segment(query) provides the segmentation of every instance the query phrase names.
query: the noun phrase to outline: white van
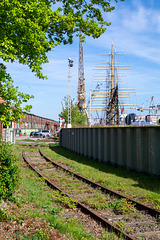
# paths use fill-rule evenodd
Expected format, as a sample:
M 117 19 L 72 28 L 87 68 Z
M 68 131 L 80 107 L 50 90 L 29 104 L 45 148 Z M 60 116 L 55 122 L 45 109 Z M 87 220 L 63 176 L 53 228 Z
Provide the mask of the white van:
M 41 132 L 45 138 L 49 138 L 51 136 L 50 131 L 51 130 L 41 130 Z

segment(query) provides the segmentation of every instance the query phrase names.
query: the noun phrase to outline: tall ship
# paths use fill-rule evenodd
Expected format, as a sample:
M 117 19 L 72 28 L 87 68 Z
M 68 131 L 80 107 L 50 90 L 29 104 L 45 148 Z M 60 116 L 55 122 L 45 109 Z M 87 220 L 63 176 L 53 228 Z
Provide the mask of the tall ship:
M 77 103 L 79 110 L 87 115 L 88 125 L 105 125 L 103 126 L 112 125 L 155 125 L 160 124 L 160 115 L 157 114 L 160 109 L 160 102 L 157 102 L 153 96 L 145 102 L 150 102 L 149 106 L 145 108 L 144 104 L 141 106 L 136 106 L 138 105 L 127 101 L 132 93 L 135 93 L 135 89 L 131 88 L 124 88 L 120 87 L 120 83 L 122 78 L 126 76 L 123 70 L 131 69 L 130 66 L 120 64 L 117 60 L 118 56 L 124 54 L 116 52 L 114 49 L 113 43 L 112 43 L 110 52 L 107 54 L 101 54 L 108 57 L 105 57 L 105 62 L 101 62 L 100 65 L 96 66 L 94 70 L 93 80 L 95 87 L 90 90 L 89 98 L 86 102 L 85 82 L 84 71 L 83 52 L 83 48 L 81 38 L 81 33 L 80 31 L 79 48 L 79 59 L 78 80 Z M 150 112 L 146 115 L 138 115 L 132 111 L 144 112 L 144 110 L 148 110 Z
M 102 54 L 108 56 L 107 61 L 101 63 L 101 65 L 95 67 L 94 79 L 93 82 L 96 82 L 96 87 L 90 91 L 90 95 L 89 100 L 87 106 L 87 111 L 89 118 L 90 125 L 94 124 L 109 125 L 116 125 L 121 123 L 122 115 L 124 111 L 137 106 L 136 104 L 127 103 L 126 99 L 130 96 L 130 94 L 135 92 L 135 89 L 127 88 L 120 88 L 119 83 L 121 81 L 121 77 L 125 76 L 121 70 L 131 69 L 129 66 L 119 64 L 117 61 L 117 55 L 120 55 L 124 53 L 117 53 L 114 49 L 112 42 L 111 52 L 107 54 Z

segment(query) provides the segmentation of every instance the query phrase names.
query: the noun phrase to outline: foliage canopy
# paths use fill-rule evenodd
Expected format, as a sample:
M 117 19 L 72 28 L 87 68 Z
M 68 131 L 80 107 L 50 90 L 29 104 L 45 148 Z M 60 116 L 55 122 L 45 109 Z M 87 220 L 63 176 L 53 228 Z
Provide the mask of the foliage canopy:
M 25 94 L 18 91 L 18 87 L 14 87 L 13 82 L 9 74 L 6 73 L 6 67 L 2 64 L 0 62 L 0 79 L 1 83 L 0 90 L 0 95 L 5 101 L 4 103 L 0 104 L 0 122 L 1 120 L 3 124 L 6 125 L 10 124 L 11 121 L 16 121 L 23 117 L 23 112 L 27 112 L 31 109 L 31 105 L 26 105 L 26 106 L 22 108 L 21 105 L 23 102 L 27 102 L 29 99 L 34 97 L 29 95 L 30 94 Z
M 106 20 L 106 13 L 112 11 L 115 7 L 111 6 L 111 0 L 33 0 L 0 0 L 0 25 L 1 29 L 0 34 L 0 58 L 5 62 L 15 62 L 15 61 L 28 66 L 36 76 L 43 79 L 48 78 L 42 74 L 42 65 L 48 62 L 47 53 L 54 47 L 61 44 L 72 44 L 74 35 L 79 35 L 79 30 L 81 30 L 83 39 L 85 35 L 91 36 L 94 38 L 98 38 L 111 23 Z M 16 87 L 14 88 L 12 79 L 6 72 L 5 66 L 1 63 L 0 70 L 0 80 L 2 84 L 1 87 L 0 94 L 6 102 L 5 104 L 0 104 L 0 109 L 1 113 L 0 117 L 0 121 L 7 124 L 10 121 L 16 120 L 20 118 L 23 110 L 27 110 L 31 107 L 27 105 L 26 109 L 22 109 L 19 105 L 23 102 L 25 102 L 31 97 L 27 94 L 19 93 Z M 113 0 L 114 2 L 118 2 L 118 0 Z
M 71 102 L 71 124 L 75 125 L 76 124 L 81 125 L 85 125 L 87 120 L 87 118 L 86 114 L 82 113 L 79 109 L 76 102 L 74 104 L 74 99 L 72 99 Z M 68 97 L 64 97 L 64 105 L 62 110 L 60 114 L 59 113 L 59 117 L 64 119 L 66 124 L 68 124 Z
M 46 78 L 41 71 L 42 69 L 41 65 L 48 62 L 47 56 L 47 52 L 51 50 L 51 48 L 61 44 L 61 43 L 65 44 L 72 43 L 74 34 L 80 30 L 82 31 L 83 35 L 93 36 L 93 38 L 98 38 L 105 30 L 111 23 L 105 20 L 107 12 L 111 12 L 115 8 L 110 4 L 111 0 L 34 0 L 0 0 L 0 24 L 1 28 L 0 39 L 1 43 L 0 48 L 0 57 L 5 61 L 18 62 L 29 66 L 32 71 L 40 78 Z M 118 0 L 114 1 L 118 3 Z

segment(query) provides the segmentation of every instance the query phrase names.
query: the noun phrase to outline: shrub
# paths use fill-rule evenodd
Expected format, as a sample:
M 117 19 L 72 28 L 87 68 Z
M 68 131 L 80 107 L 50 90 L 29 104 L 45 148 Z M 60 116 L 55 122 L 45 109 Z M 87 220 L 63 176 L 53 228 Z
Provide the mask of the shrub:
M 10 144 L 0 141 L 0 200 L 10 198 L 14 192 L 18 189 L 18 166 L 16 166 L 16 162 L 17 160 L 16 156 L 13 155 L 12 152 Z

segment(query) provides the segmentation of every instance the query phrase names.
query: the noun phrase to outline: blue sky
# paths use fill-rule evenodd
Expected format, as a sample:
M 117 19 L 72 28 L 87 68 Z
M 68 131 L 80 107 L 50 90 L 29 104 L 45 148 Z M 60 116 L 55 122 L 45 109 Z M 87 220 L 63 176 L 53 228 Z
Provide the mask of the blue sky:
M 117 52 L 121 52 L 125 53 L 116 60 L 125 65 L 129 65 L 131 69 L 125 71 L 126 77 L 122 79 L 121 87 L 135 88 L 135 92 L 128 102 L 140 105 L 153 96 L 160 102 L 160 1 L 154 0 L 126 0 L 123 2 L 114 3 L 116 7 L 114 11 L 106 14 L 107 20 L 112 22 L 111 26 L 107 28 L 106 32 L 98 39 L 93 39 L 90 37 L 86 37 L 86 43 L 83 44 L 84 64 L 84 68 L 86 84 L 86 97 L 88 101 L 90 89 L 95 87 L 97 85 L 93 81 L 94 67 L 100 63 L 105 61 L 104 56 L 101 54 L 110 52 L 112 41 Z M 20 91 L 34 95 L 34 99 L 28 102 L 33 106 L 31 112 L 31 113 L 56 120 L 58 120 L 58 115 L 62 109 L 61 101 L 68 93 L 68 57 L 71 57 L 74 61 L 74 65 L 71 71 L 72 75 L 71 82 L 71 97 L 77 99 L 78 77 L 79 40 L 76 37 L 73 44 L 66 46 L 62 45 L 55 48 L 48 54 L 49 63 L 44 66 L 44 73 L 48 75 L 48 80 L 41 80 L 35 77 L 28 67 L 15 63 L 7 64 L 8 70 L 14 81 L 15 86 L 19 86 Z M 144 114 L 148 114 L 147 110 Z

